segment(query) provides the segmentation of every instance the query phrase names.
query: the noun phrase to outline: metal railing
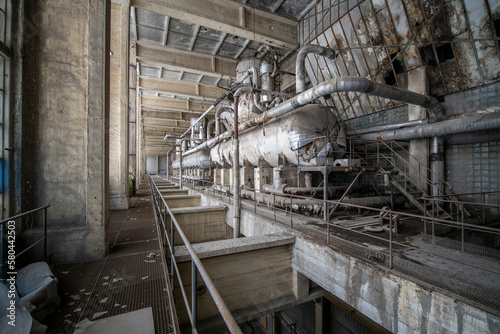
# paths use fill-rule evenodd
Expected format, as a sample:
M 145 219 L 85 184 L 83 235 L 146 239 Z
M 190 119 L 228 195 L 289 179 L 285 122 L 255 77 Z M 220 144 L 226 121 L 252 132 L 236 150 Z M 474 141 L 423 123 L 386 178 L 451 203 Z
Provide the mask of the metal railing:
M 324 206 L 326 200 L 288 194 L 266 194 L 271 200 L 267 203 L 260 203 L 255 199 L 252 204 L 243 203 L 242 207 L 264 217 L 291 229 L 300 231 L 309 235 L 317 235 L 317 229 L 303 223 L 305 218 L 317 225 L 326 224 L 326 237 L 323 241 L 328 245 L 340 248 L 347 253 L 379 265 L 383 265 L 391 269 L 395 269 L 425 282 L 442 288 L 489 307 L 500 309 L 500 295 L 465 279 L 443 272 L 438 269 L 410 261 L 399 255 L 407 251 L 417 251 L 422 254 L 435 257 L 440 257 L 457 265 L 479 269 L 496 274 L 500 273 L 493 271 L 489 268 L 479 267 L 473 264 L 460 261 L 460 258 L 450 258 L 407 244 L 396 241 L 394 232 L 393 217 L 398 215 L 401 223 L 408 224 L 418 224 L 423 232 L 422 239 L 426 239 L 427 225 L 448 227 L 465 231 L 472 231 L 486 233 L 495 236 L 500 235 L 500 229 L 464 223 L 436 217 L 415 214 L 387 209 L 381 209 L 331 200 L 326 201 L 328 207 L 339 205 L 345 208 L 366 211 L 375 215 L 386 214 L 389 219 L 388 236 L 384 237 L 342 226 L 333 221 L 321 219 L 321 212 L 311 213 L 317 217 L 303 215 L 296 211 L 295 203 L 306 200 L 318 207 Z M 231 205 L 230 187 L 218 191 L 213 187 L 213 182 L 198 180 L 185 179 L 185 186 L 195 189 L 203 194 L 213 196 Z M 383 250 L 375 250 L 369 247 L 333 233 L 342 230 L 347 233 L 353 233 L 387 245 Z M 252 199 L 259 198 L 258 194 L 265 192 L 243 186 L 240 191 L 244 194 L 254 194 Z M 474 249 L 474 245 L 464 242 L 463 250 Z M 480 255 L 487 254 L 485 250 L 470 252 Z
M 167 242 L 168 250 L 170 255 L 171 287 L 172 294 L 175 289 L 175 278 L 177 278 L 188 317 L 190 321 L 193 333 L 198 333 L 197 326 L 197 273 L 201 276 L 205 285 L 218 309 L 230 333 L 242 333 L 238 325 L 222 298 L 202 263 L 183 231 L 162 195 L 152 176 L 149 176 L 157 218 L 160 223 L 162 239 Z M 191 261 L 191 301 L 189 301 L 184 287 L 178 265 L 175 257 L 174 242 L 175 233 L 177 233 L 181 239 L 189 254 Z M 170 230 L 167 229 L 167 219 L 170 218 Z
M 47 214 L 47 210 L 51 205 L 47 205 L 42 207 L 22 213 L 0 221 L 0 257 L 1 261 L 0 265 L 1 273 L 1 278 L 5 278 L 8 271 L 15 271 L 14 267 L 11 268 L 9 263 L 10 259 L 16 259 L 43 241 L 43 249 L 44 259 L 47 259 L 47 227 L 48 223 Z M 16 240 L 18 236 L 16 232 L 16 220 L 20 219 L 39 212 L 43 210 L 43 237 L 27 247 L 20 252 L 16 252 Z M 8 270 L 5 270 L 7 266 Z

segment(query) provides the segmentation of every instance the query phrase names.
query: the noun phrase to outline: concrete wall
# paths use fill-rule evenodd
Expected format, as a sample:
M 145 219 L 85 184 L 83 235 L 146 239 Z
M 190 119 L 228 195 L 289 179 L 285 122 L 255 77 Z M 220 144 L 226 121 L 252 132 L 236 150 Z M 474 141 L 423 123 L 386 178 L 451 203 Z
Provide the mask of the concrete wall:
M 145 169 L 147 174 L 157 174 L 158 172 L 158 157 L 156 156 L 147 156 L 146 159 L 146 167 Z
M 22 160 L 21 212 L 49 204 L 49 251 L 54 261 L 73 261 L 104 257 L 108 248 L 107 232 L 108 218 L 108 166 L 107 129 L 109 116 L 106 96 L 107 50 L 106 22 L 110 7 L 108 1 L 96 0 L 82 1 L 26 0 L 25 22 L 36 22 L 35 28 L 25 32 L 24 39 L 22 86 L 23 103 L 22 108 L 15 111 L 22 120 L 22 152 L 18 152 Z
M 129 28 L 128 30 L 130 13 L 128 4 L 121 5 L 113 3 L 111 8 L 110 55 L 110 128 L 109 134 L 110 138 L 109 146 L 110 162 L 109 178 L 110 188 L 110 209 L 125 209 L 129 207 L 128 192 L 128 144 L 129 126 L 128 122 L 129 114 L 129 91 L 128 87 L 129 81 L 129 46 Z

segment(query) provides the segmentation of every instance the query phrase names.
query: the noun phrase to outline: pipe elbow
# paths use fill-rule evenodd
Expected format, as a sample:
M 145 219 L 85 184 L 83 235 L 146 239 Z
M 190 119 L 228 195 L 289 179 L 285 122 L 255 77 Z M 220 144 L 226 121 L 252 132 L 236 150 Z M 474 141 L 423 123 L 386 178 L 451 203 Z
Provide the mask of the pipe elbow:
M 336 56 L 336 51 L 330 48 L 318 45 L 306 45 L 301 47 L 297 54 L 296 63 L 296 89 L 297 93 L 301 93 L 305 91 L 305 59 L 308 53 L 314 53 L 328 58 L 333 60 Z

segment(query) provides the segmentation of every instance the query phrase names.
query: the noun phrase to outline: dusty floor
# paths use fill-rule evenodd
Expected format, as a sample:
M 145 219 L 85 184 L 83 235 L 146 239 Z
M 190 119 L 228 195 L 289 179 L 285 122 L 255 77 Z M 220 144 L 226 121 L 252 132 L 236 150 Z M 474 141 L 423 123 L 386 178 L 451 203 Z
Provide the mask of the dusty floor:
M 57 265 L 52 268 L 54 275 L 58 278 L 60 290 L 63 297 L 59 311 L 44 322 L 49 325 L 48 333 L 66 334 L 74 331 L 76 324 L 85 319 L 96 320 L 152 306 L 155 329 L 155 333 L 173 333 L 171 317 L 168 306 L 165 280 L 162 262 L 159 256 L 160 252 L 149 183 L 143 181 L 141 188 L 131 201 L 131 208 L 127 210 L 114 211 L 110 213 L 110 243 L 111 249 L 108 257 L 100 260 Z

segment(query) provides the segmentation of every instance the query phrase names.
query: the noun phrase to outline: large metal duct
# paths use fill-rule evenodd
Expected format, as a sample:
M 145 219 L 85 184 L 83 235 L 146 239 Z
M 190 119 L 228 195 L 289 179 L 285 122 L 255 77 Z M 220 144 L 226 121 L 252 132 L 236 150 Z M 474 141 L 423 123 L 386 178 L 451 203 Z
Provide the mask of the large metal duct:
M 184 168 L 195 168 L 208 169 L 216 165 L 212 162 L 211 162 L 208 150 L 204 150 L 195 153 L 188 156 L 183 155 L 182 166 Z M 172 163 L 172 168 L 176 169 L 180 168 L 180 159 L 176 158 Z
M 239 161 L 241 166 L 245 161 L 256 167 L 261 159 L 271 166 L 276 167 L 283 164 L 283 157 L 295 165 L 309 166 L 317 163 L 312 161 L 321 150 L 326 154 L 331 150 L 333 144 L 327 144 L 322 136 L 327 134 L 333 137 L 337 135 L 338 130 L 336 118 L 329 109 L 318 105 L 307 105 L 284 117 L 266 123 L 265 127 L 259 127 L 239 135 L 240 147 Z M 232 142 L 228 141 L 215 145 L 210 152 L 211 159 L 219 165 L 233 165 Z
M 374 82 L 365 78 L 357 77 L 342 77 L 328 80 L 296 96 L 244 123 L 240 124 L 238 128 L 241 132 L 262 124 L 276 117 L 283 115 L 311 102 L 320 97 L 337 92 L 342 92 L 355 91 L 407 103 L 418 105 L 427 109 L 431 116 L 442 113 L 441 107 L 438 101 L 432 97 L 402 89 Z M 194 148 L 185 153 L 188 155 L 207 148 L 212 148 L 218 143 L 230 138 L 233 133 L 228 131 L 215 138 L 213 138 Z
M 475 132 L 480 131 L 494 130 L 500 128 L 500 112 L 491 112 L 467 117 L 432 123 L 397 129 L 375 133 L 366 134 L 360 135 L 361 138 L 369 140 L 379 140 L 383 141 L 400 140 L 422 139 L 434 137 L 440 137 L 458 134 Z

